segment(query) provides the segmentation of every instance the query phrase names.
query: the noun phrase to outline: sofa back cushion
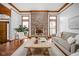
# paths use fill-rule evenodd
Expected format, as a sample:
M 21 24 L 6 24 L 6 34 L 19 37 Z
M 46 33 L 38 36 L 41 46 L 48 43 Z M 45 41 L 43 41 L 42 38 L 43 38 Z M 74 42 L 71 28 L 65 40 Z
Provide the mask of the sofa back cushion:
M 62 38 L 66 40 L 67 39 L 71 36 L 74 38 L 77 34 L 78 33 L 73 33 L 67 32 L 63 32 L 62 34 Z

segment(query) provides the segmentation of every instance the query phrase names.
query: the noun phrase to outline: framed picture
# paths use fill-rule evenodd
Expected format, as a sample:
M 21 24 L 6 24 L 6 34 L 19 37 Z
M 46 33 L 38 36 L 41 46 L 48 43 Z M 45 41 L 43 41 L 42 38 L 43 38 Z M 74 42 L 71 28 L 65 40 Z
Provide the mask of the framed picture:
M 69 28 L 72 29 L 79 29 L 79 15 L 77 16 L 76 16 L 69 18 Z

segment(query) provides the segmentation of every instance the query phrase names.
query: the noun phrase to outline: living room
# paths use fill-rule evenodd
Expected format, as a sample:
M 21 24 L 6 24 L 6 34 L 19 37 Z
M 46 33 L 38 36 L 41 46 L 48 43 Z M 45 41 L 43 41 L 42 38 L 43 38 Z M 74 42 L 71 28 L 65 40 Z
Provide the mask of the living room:
M 78 46 L 79 40 L 78 41 L 79 35 L 78 36 L 79 30 L 79 24 L 78 19 L 79 19 L 78 15 L 79 16 L 78 12 L 79 8 L 77 7 L 79 7 L 79 3 L 0 3 L 0 26 L 4 26 L 5 27 L 1 27 L 0 32 L 1 33 L 6 32 L 4 33 L 6 34 L 0 34 L 0 55 L 3 56 L 40 56 L 38 55 L 43 56 L 41 55 L 46 56 L 79 56 L 79 50 Z M 2 25 L 2 24 L 6 23 L 6 26 Z M 25 27 L 26 29 L 24 30 L 20 30 L 23 29 Z M 7 30 L 4 31 L 4 29 L 5 29 Z M 5 10 L 7 11 L 4 11 Z M 3 32 L 2 31 L 3 29 Z M 4 40 L 1 40 L 2 39 Z M 33 46 L 30 46 L 31 45 Z M 36 52 L 38 53 L 35 53 Z

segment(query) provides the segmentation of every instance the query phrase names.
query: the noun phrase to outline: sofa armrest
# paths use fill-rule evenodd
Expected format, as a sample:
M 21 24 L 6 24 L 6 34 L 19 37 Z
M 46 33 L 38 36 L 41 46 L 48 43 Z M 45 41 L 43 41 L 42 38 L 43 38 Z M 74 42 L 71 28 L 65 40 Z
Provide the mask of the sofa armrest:
M 74 43 L 75 44 L 71 44 L 71 54 L 75 52 L 76 48 L 76 44 Z

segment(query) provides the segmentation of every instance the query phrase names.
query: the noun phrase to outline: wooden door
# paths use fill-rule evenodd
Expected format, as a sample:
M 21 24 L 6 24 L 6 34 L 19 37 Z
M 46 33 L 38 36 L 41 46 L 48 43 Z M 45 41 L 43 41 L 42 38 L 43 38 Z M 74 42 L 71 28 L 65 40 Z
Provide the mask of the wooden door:
M 8 42 L 7 41 L 7 22 L 0 22 L 0 43 Z

